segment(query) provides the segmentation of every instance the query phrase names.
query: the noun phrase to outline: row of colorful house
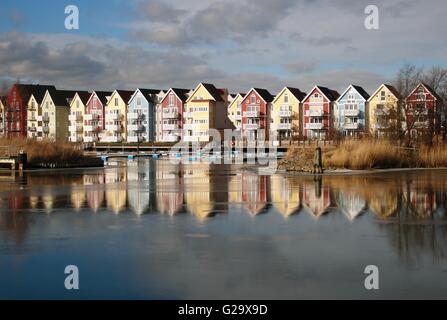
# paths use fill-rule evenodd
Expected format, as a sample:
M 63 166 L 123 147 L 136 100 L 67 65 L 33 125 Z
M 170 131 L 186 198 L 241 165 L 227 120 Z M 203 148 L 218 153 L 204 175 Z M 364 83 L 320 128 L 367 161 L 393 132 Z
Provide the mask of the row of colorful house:
M 194 89 L 171 88 L 167 90 L 145 89 L 139 88 L 134 91 L 116 90 L 112 92 L 100 91 L 75 91 L 59 90 L 54 86 L 14 84 L 6 97 L 0 97 L 0 132 L 8 137 L 26 137 L 40 139 L 67 140 L 73 142 L 133 142 L 156 141 L 164 142 L 187 141 L 198 141 L 205 142 L 210 140 L 209 129 L 216 129 L 222 133 L 226 129 L 240 130 L 243 137 L 257 138 L 260 133 L 277 132 L 279 140 L 297 137 L 307 139 L 328 139 L 337 132 L 346 136 L 369 134 L 376 136 L 386 135 L 397 127 L 405 128 L 415 134 L 430 130 L 433 134 L 440 131 L 444 117 L 443 101 L 436 92 L 425 83 L 421 83 L 404 99 L 392 85 L 383 84 L 370 96 L 361 86 L 351 85 L 341 94 L 334 90 L 317 85 L 306 94 L 297 88 L 285 87 L 275 96 L 265 89 L 253 88 L 247 93 L 230 94 L 227 89 L 218 89 L 213 84 L 201 83 Z

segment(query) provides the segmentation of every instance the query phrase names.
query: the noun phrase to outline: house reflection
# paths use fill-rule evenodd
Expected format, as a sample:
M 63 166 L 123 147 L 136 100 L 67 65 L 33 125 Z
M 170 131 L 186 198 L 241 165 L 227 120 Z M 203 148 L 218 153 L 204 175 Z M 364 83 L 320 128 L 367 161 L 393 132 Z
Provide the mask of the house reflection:
M 251 216 L 255 216 L 261 213 L 265 213 L 269 208 L 269 192 L 270 176 L 260 175 L 254 172 L 244 171 L 241 176 L 241 183 L 242 187 L 241 192 L 241 199 L 244 207 Z
M 322 216 L 328 213 L 331 206 L 331 194 L 330 190 L 329 185 L 323 184 L 321 176 L 317 176 L 312 179 L 304 179 L 302 187 L 303 193 L 303 198 L 304 210 L 311 214 L 312 218 L 318 219 Z
M 286 218 L 294 214 L 299 213 L 303 205 L 301 199 L 300 184 L 297 179 L 288 178 L 277 174 L 270 177 L 271 194 L 271 198 L 272 204 L 276 209 L 280 213 Z
M 183 211 L 184 200 L 184 189 L 183 168 L 183 164 L 172 164 L 167 161 L 156 161 L 156 186 L 155 184 L 157 210 L 158 212 L 172 216 Z

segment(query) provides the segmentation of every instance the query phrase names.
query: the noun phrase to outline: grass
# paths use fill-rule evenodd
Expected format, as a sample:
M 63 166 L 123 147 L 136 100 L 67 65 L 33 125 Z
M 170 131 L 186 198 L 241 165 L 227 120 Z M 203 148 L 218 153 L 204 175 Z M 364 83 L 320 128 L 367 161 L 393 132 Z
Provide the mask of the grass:
M 0 144 L 3 148 L 2 153 L 6 152 L 15 155 L 22 149 L 27 154 L 28 166 L 30 168 L 69 168 L 76 167 L 97 166 L 101 165 L 100 161 L 96 158 L 85 156 L 83 150 L 76 145 L 68 142 L 50 141 L 37 141 L 32 139 L 16 138 L 12 139 L 0 138 Z
M 323 166 L 327 169 L 344 169 L 359 170 L 395 168 L 432 168 L 447 167 L 447 145 L 442 144 L 438 144 L 432 147 L 428 147 L 423 145 L 415 149 L 397 147 L 392 142 L 385 140 L 365 140 L 349 140 L 342 142 L 338 147 L 323 147 Z M 310 168 L 313 163 L 313 148 L 295 148 L 289 150 L 283 162 L 283 168 L 295 171 L 307 171 L 306 168 Z

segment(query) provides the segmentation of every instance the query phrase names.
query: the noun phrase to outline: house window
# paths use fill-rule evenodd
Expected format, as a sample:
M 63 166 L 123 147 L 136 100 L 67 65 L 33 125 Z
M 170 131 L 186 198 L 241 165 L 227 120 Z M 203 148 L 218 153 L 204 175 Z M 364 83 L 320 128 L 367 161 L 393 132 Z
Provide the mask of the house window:
M 79 108 L 79 100 L 77 100 L 76 103 L 76 108 Z
M 315 93 L 314 96 L 314 98 L 319 98 L 319 94 L 317 93 Z
M 114 103 L 115 101 L 115 106 L 118 106 L 118 98 L 115 98 Z
M 137 100 L 137 105 L 140 106 L 141 106 L 141 98 L 138 97 Z
M 288 96 L 286 93 L 284 96 L 284 103 L 288 103 L 289 101 Z
M 174 105 L 174 95 L 171 93 L 169 97 L 169 105 Z
M 250 98 L 250 102 L 251 104 L 255 104 L 256 102 L 256 96 L 254 95 L 253 94 Z
M 381 100 L 385 100 L 386 96 L 386 92 L 385 91 L 381 91 Z

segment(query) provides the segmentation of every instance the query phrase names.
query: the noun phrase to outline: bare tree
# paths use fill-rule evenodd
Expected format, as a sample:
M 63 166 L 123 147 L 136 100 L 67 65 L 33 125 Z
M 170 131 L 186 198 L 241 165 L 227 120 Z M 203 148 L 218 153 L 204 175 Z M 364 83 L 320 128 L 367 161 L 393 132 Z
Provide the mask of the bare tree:
M 416 86 L 422 79 L 423 73 L 423 68 L 419 68 L 414 65 L 407 63 L 402 67 L 398 70 L 397 75 L 393 83 L 393 85 L 401 95 L 405 99 Z

